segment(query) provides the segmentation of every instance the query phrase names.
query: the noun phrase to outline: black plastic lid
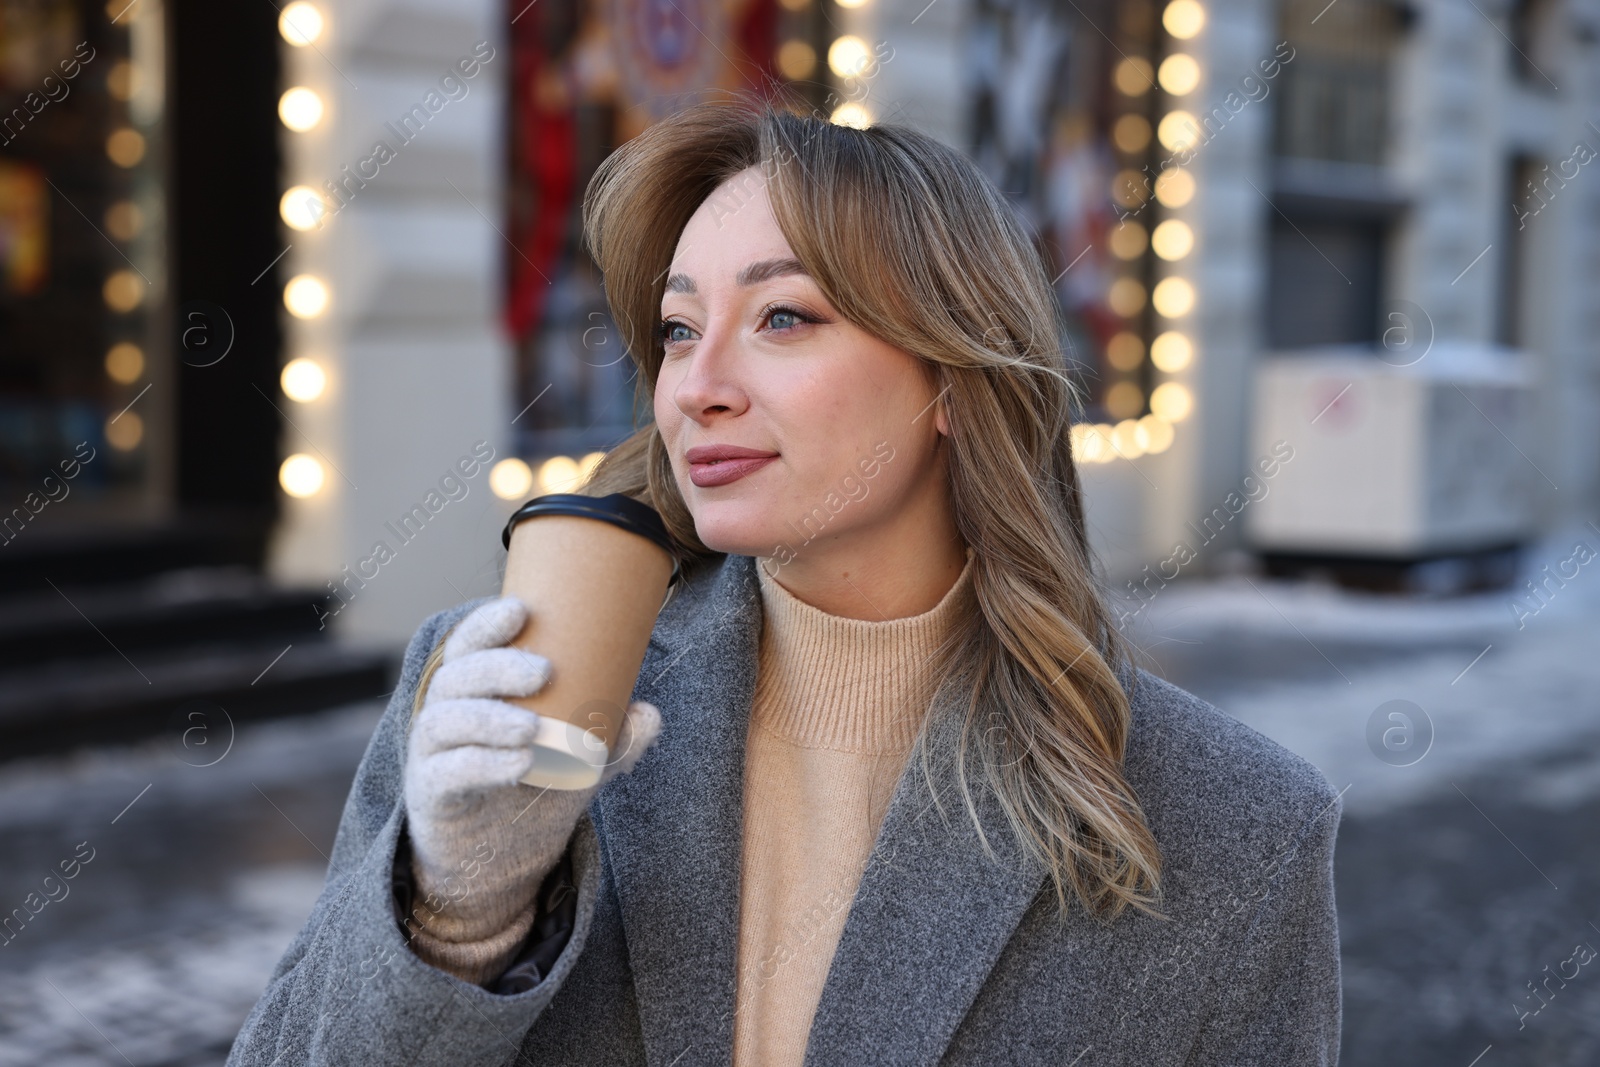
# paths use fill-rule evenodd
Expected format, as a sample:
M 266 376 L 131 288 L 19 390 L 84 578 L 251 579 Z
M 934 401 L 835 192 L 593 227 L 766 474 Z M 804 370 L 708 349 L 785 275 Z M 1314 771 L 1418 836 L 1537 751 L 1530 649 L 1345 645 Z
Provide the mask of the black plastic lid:
M 604 521 L 650 540 L 674 558 L 674 579 L 678 569 L 674 543 L 658 513 L 655 509 L 622 493 L 615 493 L 600 497 L 564 493 L 544 495 L 534 498 L 519 508 L 509 519 L 502 533 L 503 544 L 508 550 L 513 526 L 526 519 L 543 515 L 561 515 L 590 518 Z

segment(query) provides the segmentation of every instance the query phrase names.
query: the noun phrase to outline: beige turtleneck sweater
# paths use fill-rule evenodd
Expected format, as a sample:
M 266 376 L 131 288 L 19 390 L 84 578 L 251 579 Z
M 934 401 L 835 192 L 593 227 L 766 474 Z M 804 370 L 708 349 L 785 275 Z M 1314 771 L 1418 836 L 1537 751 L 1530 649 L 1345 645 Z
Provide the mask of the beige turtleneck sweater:
M 931 656 L 973 604 L 970 547 L 962 572 L 937 605 L 921 615 L 885 621 L 856 620 L 828 614 L 794 597 L 757 564 L 764 619 L 745 759 L 744 816 L 734 1047 L 734 1067 L 798 1067 L 802 1062 L 814 1013 L 866 861 L 938 681 L 927 668 Z

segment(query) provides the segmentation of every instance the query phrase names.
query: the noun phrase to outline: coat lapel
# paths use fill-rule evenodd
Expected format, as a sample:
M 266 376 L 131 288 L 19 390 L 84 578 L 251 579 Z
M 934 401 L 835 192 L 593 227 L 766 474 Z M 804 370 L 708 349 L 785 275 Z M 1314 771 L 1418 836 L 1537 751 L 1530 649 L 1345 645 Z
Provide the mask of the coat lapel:
M 659 617 L 634 695 L 660 707 L 664 721 L 657 745 L 630 774 L 620 776 L 597 795 L 605 857 L 616 887 L 637 994 L 648 1063 L 678 1066 L 729 1062 L 732 1052 L 746 729 L 755 686 L 762 615 L 753 557 L 730 555 L 678 590 Z M 928 1066 L 937 1062 L 1021 917 L 1044 885 L 1045 869 L 1019 853 L 1001 811 L 980 793 L 980 820 L 997 859 L 986 856 L 947 768 L 934 775 L 945 812 L 934 807 L 919 765 L 912 760 L 899 780 L 852 905 L 813 1021 L 806 1067 L 843 1062 Z M 929 730 L 959 731 L 960 710 L 954 703 L 931 708 Z
M 732 1053 L 745 741 L 756 676 L 761 610 L 752 557 L 730 556 L 680 587 L 659 615 L 633 696 L 660 708 L 663 728 L 655 745 L 633 769 L 596 793 L 606 862 L 616 888 L 639 1005 L 647 1062 L 654 1065 L 728 1064 Z
M 812 1023 L 805 1067 L 851 1062 L 926 1067 L 937 1064 L 1005 945 L 1046 882 L 1047 868 L 1021 853 L 1000 808 L 972 782 L 983 829 L 996 857 L 986 856 L 949 768 L 929 768 L 944 811 L 935 805 L 918 759 L 911 759 L 901 775 L 853 901 Z M 959 732 L 961 710 L 954 700 L 930 708 L 929 730 L 952 741 Z

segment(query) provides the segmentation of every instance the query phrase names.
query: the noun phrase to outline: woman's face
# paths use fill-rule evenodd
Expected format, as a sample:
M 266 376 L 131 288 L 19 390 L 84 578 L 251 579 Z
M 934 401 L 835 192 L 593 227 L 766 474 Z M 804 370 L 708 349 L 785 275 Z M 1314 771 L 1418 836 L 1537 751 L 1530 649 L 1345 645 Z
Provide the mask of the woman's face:
M 836 556 L 840 547 L 893 546 L 907 522 L 924 521 L 948 506 L 943 452 L 935 447 L 948 426 L 925 363 L 842 319 L 796 261 L 771 212 L 759 167 L 749 169 L 715 191 L 687 222 L 674 254 L 662 303 L 664 354 L 654 393 L 654 418 L 670 455 L 673 473 L 703 542 L 717 552 L 775 558 L 778 564 Z M 720 445 L 756 455 L 709 463 Z

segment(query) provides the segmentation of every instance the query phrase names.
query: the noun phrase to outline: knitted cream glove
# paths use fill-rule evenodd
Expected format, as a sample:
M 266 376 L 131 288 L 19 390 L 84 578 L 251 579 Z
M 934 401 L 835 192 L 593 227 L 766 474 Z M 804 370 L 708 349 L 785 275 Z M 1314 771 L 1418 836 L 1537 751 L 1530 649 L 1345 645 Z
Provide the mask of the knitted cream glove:
M 445 641 L 441 659 L 411 730 L 404 774 L 405 803 L 419 903 L 407 920 L 415 953 L 430 964 L 481 986 L 502 975 L 529 933 L 536 916 L 535 896 L 544 878 L 556 866 L 593 794 L 610 779 L 631 769 L 656 738 L 660 724 L 658 708 L 638 701 L 629 706 L 610 761 L 596 785 L 576 791 L 525 786 L 518 781 L 532 766 L 539 715 L 498 698 L 532 696 L 551 678 L 551 664 L 544 657 L 508 646 L 529 618 L 526 606 L 509 595 L 484 604 L 468 615 Z

